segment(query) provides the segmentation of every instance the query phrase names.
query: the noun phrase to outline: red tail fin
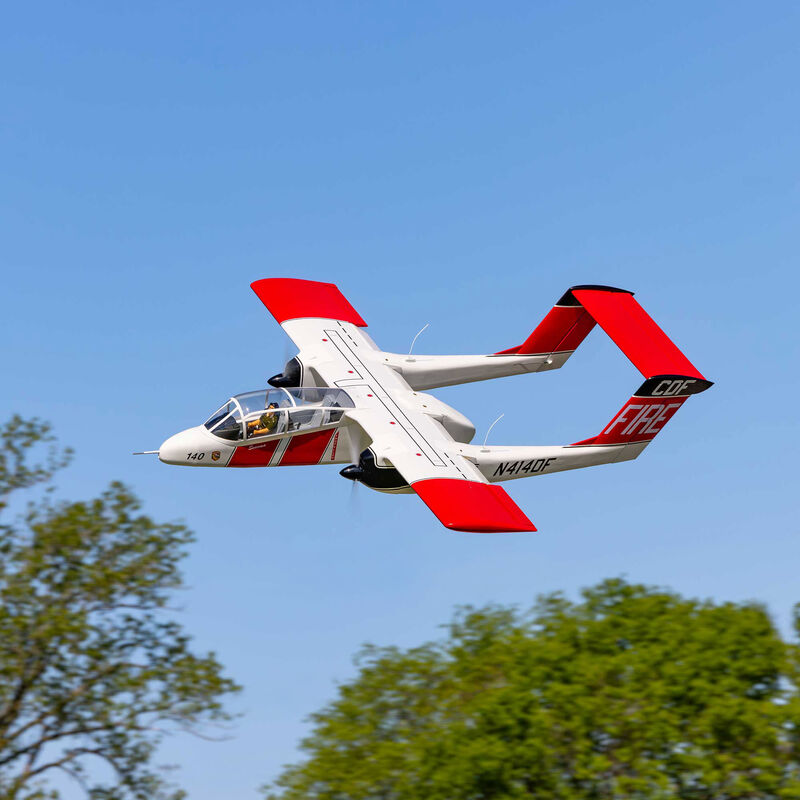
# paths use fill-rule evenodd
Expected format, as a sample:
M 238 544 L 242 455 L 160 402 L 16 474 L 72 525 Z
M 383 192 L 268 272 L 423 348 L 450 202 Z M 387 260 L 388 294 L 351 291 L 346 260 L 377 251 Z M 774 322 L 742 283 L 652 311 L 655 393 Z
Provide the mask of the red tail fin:
M 575 351 L 595 325 L 595 321 L 572 294 L 572 290 L 568 290 L 559 300 L 522 345 L 503 351 L 497 355 L 513 354 L 524 355 L 551 354 Z M 609 288 L 604 287 L 611 291 L 622 291 Z
M 704 379 L 701 374 L 653 320 L 634 298 L 632 292 L 608 286 L 587 285 L 573 287 L 564 294 L 522 345 L 506 350 L 500 353 L 526 355 L 563 353 L 575 350 L 596 324 L 600 325 L 645 377 L 670 374 Z
M 575 443 L 575 445 L 603 445 L 626 444 L 651 441 L 674 415 L 690 395 L 703 392 L 713 384 L 705 379 L 681 375 L 658 375 L 645 381 L 630 399 L 597 436 Z

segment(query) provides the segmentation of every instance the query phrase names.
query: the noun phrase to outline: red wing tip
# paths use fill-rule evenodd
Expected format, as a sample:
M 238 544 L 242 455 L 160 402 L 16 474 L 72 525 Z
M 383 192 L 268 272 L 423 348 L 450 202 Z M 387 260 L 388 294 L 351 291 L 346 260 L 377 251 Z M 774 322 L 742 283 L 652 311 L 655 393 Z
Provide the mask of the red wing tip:
M 538 530 L 507 493 L 499 486 L 467 480 L 439 478 L 422 480 L 411 484 L 414 490 L 447 529 L 467 532 L 486 533 L 517 532 L 534 532 Z
M 294 278 L 266 278 L 253 281 L 250 286 L 279 324 L 291 319 L 306 318 L 316 318 L 331 319 L 348 322 L 360 327 L 367 327 L 367 324 L 335 284 Z

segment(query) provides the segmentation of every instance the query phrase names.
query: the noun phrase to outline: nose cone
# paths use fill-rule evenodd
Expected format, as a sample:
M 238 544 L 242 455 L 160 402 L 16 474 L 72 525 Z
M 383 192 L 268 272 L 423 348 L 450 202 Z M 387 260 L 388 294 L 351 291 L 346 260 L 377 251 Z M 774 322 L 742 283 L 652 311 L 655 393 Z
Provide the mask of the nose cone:
M 340 475 L 350 480 L 356 481 L 361 479 L 364 474 L 364 470 L 358 466 L 352 464 L 340 470 Z
M 159 460 L 167 464 L 180 465 L 195 464 L 208 458 L 206 451 L 209 450 L 209 441 L 205 435 L 205 430 L 201 425 L 180 432 L 168 438 L 160 447 L 158 453 Z

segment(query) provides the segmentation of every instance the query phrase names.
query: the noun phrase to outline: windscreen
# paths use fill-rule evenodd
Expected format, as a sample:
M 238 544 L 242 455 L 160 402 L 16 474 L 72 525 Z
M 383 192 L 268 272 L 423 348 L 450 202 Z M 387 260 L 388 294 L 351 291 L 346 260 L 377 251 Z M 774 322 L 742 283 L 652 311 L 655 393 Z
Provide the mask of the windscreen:
M 242 438 L 241 414 L 237 406 L 233 401 L 230 401 L 215 412 L 205 424 L 205 427 L 216 436 L 231 441 L 235 441 Z
M 215 412 L 211 416 L 204 424 L 207 429 L 211 430 L 224 418 L 235 409 L 235 404 L 228 402 Z

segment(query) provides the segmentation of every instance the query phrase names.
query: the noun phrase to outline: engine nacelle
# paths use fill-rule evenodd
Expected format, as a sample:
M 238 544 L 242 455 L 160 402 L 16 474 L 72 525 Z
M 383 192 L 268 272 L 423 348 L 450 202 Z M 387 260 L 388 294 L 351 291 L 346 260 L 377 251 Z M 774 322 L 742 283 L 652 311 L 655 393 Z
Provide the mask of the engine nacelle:
M 457 442 L 470 443 L 475 435 L 475 426 L 465 415 L 431 395 L 417 392 L 415 398 L 418 402 L 417 409 L 440 422 L 445 429 Z
M 358 465 L 351 464 L 340 471 L 340 475 L 350 480 L 358 481 L 371 488 L 378 491 L 396 493 L 406 493 L 412 491 L 409 485 L 396 468 L 388 466 L 380 466 L 376 463 L 375 454 L 368 448 L 360 454 Z
M 285 364 L 283 372 L 268 379 L 268 383 L 275 388 L 302 387 L 302 365 L 297 357 L 291 359 Z

